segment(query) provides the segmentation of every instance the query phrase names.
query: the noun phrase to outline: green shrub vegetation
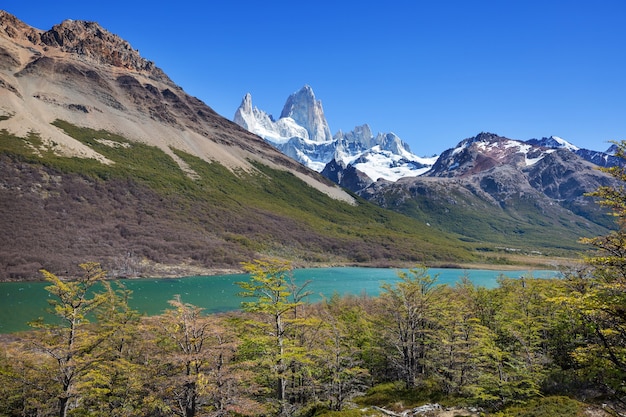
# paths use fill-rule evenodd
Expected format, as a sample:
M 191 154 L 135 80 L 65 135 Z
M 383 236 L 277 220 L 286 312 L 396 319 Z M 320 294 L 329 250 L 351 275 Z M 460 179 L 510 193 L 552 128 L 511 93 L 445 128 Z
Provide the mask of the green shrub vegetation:
M 505 411 L 495 413 L 494 417 L 583 417 L 587 415 L 585 404 L 571 398 L 563 396 L 550 396 L 550 397 L 534 399 L 525 404 L 508 407 Z
M 515 248 L 521 253 L 540 253 L 556 256 L 567 256 L 585 249 L 577 240 L 582 236 L 591 236 L 605 233 L 614 226 L 611 219 L 604 210 L 587 210 L 585 216 L 591 216 L 594 223 L 588 222 L 580 223 L 580 217 L 563 217 L 562 210 L 558 216 L 551 206 L 543 207 L 539 212 L 536 199 L 511 196 L 503 206 L 487 204 L 477 196 L 457 193 L 452 190 L 442 190 L 442 195 L 418 195 L 408 198 L 402 195 L 398 196 L 390 192 L 385 195 L 385 205 L 411 217 L 430 224 L 435 228 L 459 235 L 463 240 L 481 245 L 489 242 L 491 250 L 495 247 Z M 579 207 L 572 206 L 568 208 L 573 212 L 579 211 Z

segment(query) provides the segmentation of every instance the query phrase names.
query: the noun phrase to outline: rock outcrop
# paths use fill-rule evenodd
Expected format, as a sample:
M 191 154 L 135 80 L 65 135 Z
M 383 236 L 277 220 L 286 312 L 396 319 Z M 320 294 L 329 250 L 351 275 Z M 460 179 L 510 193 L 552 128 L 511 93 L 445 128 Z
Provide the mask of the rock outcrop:
M 296 124 L 305 128 L 308 133 L 308 139 L 315 142 L 327 142 L 332 140 L 331 132 L 325 117 L 321 101 L 316 100 L 315 96 L 311 87 L 306 84 L 303 88 L 289 96 L 282 111 L 280 118 L 290 118 L 294 120 Z

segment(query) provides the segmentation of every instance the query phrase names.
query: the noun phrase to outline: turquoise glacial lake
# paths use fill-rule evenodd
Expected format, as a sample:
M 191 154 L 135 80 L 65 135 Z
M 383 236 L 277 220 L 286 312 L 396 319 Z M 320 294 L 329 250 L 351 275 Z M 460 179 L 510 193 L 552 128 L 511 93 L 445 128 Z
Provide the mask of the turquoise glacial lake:
M 241 291 L 235 282 L 248 280 L 246 273 L 234 275 L 198 276 L 179 278 L 149 278 L 120 280 L 132 292 L 131 307 L 146 315 L 156 315 L 169 307 L 168 302 L 176 295 L 180 295 L 182 301 L 203 308 L 206 313 L 215 313 L 239 309 L 242 299 L 237 294 Z M 341 267 L 337 268 L 301 269 L 293 271 L 296 283 L 311 282 L 306 288 L 312 293 L 308 301 L 317 302 L 336 293 L 343 295 L 349 294 L 375 296 L 380 293 L 381 284 L 398 282 L 397 269 L 377 268 Z M 10 333 L 29 329 L 28 322 L 40 317 L 49 317 L 48 293 L 44 288 L 50 284 L 44 282 L 0 282 L 0 333 Z M 540 270 L 507 271 L 487 270 L 429 269 L 429 275 L 438 277 L 437 283 L 453 285 L 466 274 L 475 285 L 490 288 L 497 287 L 497 279 L 501 274 L 514 279 L 524 276 L 538 278 L 550 278 L 559 276 L 558 271 Z

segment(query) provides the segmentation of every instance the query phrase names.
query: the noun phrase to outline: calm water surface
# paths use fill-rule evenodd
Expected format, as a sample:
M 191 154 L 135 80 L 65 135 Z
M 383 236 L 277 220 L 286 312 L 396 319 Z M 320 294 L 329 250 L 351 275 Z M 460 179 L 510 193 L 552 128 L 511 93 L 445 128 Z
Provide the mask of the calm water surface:
M 144 314 L 151 315 L 159 314 L 169 306 L 167 302 L 177 294 L 181 296 L 182 301 L 201 307 L 208 313 L 220 312 L 238 309 L 242 300 L 237 294 L 241 289 L 234 283 L 247 280 L 248 276 L 244 274 L 237 275 L 199 276 L 174 279 L 164 278 L 121 280 L 128 289 L 132 291 L 131 307 Z M 380 268 L 340 268 L 303 269 L 294 271 L 296 283 L 312 282 L 306 288 L 313 293 L 308 299 L 313 303 L 336 293 L 341 295 L 350 294 L 375 296 L 379 294 L 381 283 L 392 283 L 398 280 L 396 269 Z M 42 316 L 48 318 L 48 292 L 44 289 L 49 284 L 45 282 L 0 283 L 0 333 L 8 333 L 29 329 L 28 322 Z M 453 285 L 466 273 L 475 285 L 490 288 L 497 287 L 497 276 L 504 275 L 513 278 L 524 276 L 543 278 L 559 276 L 557 271 L 523 271 L 464 270 L 456 269 L 428 269 L 431 276 L 438 275 L 438 283 Z

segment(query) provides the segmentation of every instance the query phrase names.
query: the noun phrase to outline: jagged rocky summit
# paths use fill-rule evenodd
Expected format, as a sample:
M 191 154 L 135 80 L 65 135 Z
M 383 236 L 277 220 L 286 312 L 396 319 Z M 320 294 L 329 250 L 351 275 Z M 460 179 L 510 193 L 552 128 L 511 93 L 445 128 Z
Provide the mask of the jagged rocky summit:
M 344 170 L 348 168 L 355 169 L 367 184 L 381 178 L 394 181 L 405 176 L 416 176 L 427 170 L 435 159 L 422 158 L 412 153 L 408 145 L 393 133 L 383 133 L 373 134 L 368 124 L 358 126 L 352 131 L 345 133 L 340 130 L 331 138 L 329 127 L 324 115 L 321 101 L 317 100 L 311 87 L 306 84 L 303 88 L 289 96 L 281 113 L 281 117 L 277 120 L 267 113 L 253 106 L 250 94 L 246 94 L 234 116 L 234 122 L 248 130 L 260 136 L 287 155 L 309 167 L 332 178 L 332 171 Z
M 28 40 L 32 45 L 40 46 L 48 50 L 54 49 L 79 56 L 85 61 L 90 61 L 101 64 L 106 64 L 147 74 L 156 79 L 170 83 L 172 82 L 153 62 L 141 57 L 138 51 L 132 48 L 130 44 L 118 36 L 103 29 L 98 23 L 76 20 L 66 20 L 47 31 L 40 31 L 25 24 L 14 16 L 0 9 L 0 29 L 7 37 L 17 40 Z
M 624 161 L 614 155 L 611 147 L 605 152 L 584 149 L 580 148 L 557 136 L 553 136 L 523 141 L 511 139 L 492 133 L 482 132 L 474 137 L 465 139 L 456 146 L 443 152 L 430 170 L 423 175 L 429 176 L 450 177 L 458 177 L 486 170 L 499 165 L 508 165 L 518 168 L 531 167 L 555 152 L 565 152 L 574 154 L 586 161 L 598 166 L 612 166 L 621 165 Z
M 484 132 L 460 142 L 456 147 L 443 151 L 441 155 L 427 158 L 417 156 L 403 140 L 393 133 L 382 133 L 374 134 L 366 123 L 345 134 L 341 129 L 331 138 L 328 124 L 320 101 L 316 99 L 311 86 L 305 85 L 302 89 L 289 96 L 278 120 L 253 105 L 251 95 L 247 93 L 234 116 L 235 123 L 263 138 L 286 155 L 319 172 L 336 183 L 357 193 L 378 180 L 394 182 L 402 178 L 422 176 L 455 177 L 471 174 L 499 164 L 511 164 L 516 167 L 530 166 L 556 150 L 566 150 L 597 166 L 612 166 L 622 164 L 620 158 L 614 156 L 610 149 L 605 152 L 582 149 L 557 136 L 519 141 Z
M 393 133 L 374 135 L 368 125 L 359 126 L 347 133 L 338 130 L 331 141 L 314 141 L 310 139 L 311 126 L 315 124 L 310 117 L 305 124 L 301 118 L 309 113 L 300 110 L 298 122 L 285 110 L 278 121 L 252 105 L 250 94 L 246 95 L 234 118 L 237 123 L 262 137 L 289 156 L 319 171 L 334 182 L 383 207 L 392 209 L 426 221 L 432 226 L 479 241 L 501 238 L 503 242 L 524 246 L 536 241 L 538 247 L 556 243 L 543 243 L 558 235 L 557 241 L 574 241 L 581 235 L 601 233 L 611 224 L 587 195 L 598 187 L 613 184 L 610 176 L 598 170 L 598 166 L 611 166 L 623 163 L 611 149 L 601 152 L 582 149 L 557 136 L 521 141 L 486 132 L 467 138 L 433 158 L 420 158 L 411 152 L 408 145 Z M 309 101 L 307 106 L 299 104 L 298 108 L 311 108 L 315 99 L 309 86 L 289 98 L 288 103 L 291 107 L 296 99 Z M 544 235 L 550 229 L 550 239 Z

